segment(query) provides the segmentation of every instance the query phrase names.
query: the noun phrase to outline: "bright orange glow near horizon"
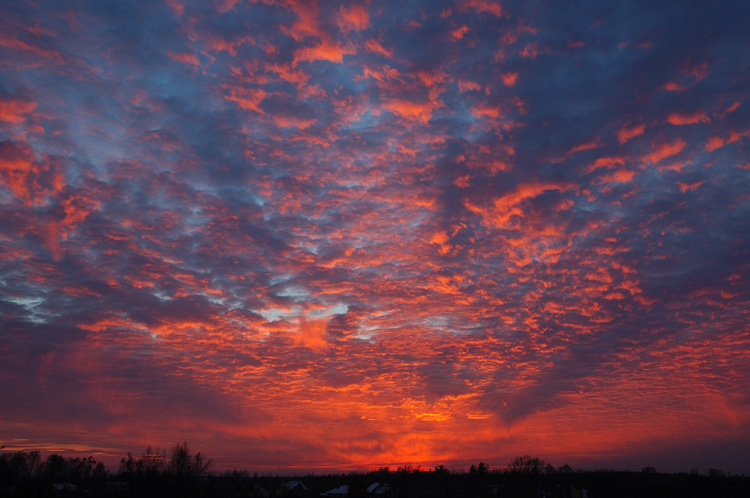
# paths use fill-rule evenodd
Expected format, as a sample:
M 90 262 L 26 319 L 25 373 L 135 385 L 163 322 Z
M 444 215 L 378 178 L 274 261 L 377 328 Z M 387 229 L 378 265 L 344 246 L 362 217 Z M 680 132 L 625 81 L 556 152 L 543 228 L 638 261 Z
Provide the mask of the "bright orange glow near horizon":
M 647 2 L 558 4 L 484 0 L 369 2 L 278 0 L 65 4 L 10 0 L 0 13 L 0 427 L 3 451 L 36 450 L 98 457 L 113 467 L 127 453 L 186 442 L 224 468 L 286 473 L 359 470 L 408 465 L 460 469 L 481 461 L 496 469 L 520 454 L 538 456 L 558 467 L 681 470 L 696 468 L 750 473 L 750 83 L 746 59 L 750 13 L 744 2 L 730 1 L 717 6 L 668 1 L 655 10 Z

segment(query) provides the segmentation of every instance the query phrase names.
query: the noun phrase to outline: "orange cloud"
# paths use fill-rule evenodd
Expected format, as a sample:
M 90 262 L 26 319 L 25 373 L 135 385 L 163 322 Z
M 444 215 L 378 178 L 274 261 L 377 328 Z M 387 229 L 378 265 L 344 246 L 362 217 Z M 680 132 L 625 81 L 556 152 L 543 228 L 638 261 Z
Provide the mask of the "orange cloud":
M 319 12 L 317 3 L 297 0 L 289 0 L 288 3 L 289 10 L 291 10 L 296 14 L 297 18 L 291 25 L 282 27 L 282 32 L 294 38 L 295 41 L 300 42 L 309 37 L 318 38 L 322 38 L 328 35 L 320 28 L 318 18 Z
M 469 28 L 465 25 L 461 27 L 451 31 L 451 34 L 454 39 L 459 40 L 463 38 L 469 30 Z
M 342 32 L 347 33 L 352 30 L 359 31 L 366 29 L 370 26 L 369 15 L 364 5 L 356 4 L 348 7 L 342 6 L 339 10 L 339 16 L 337 23 Z
M 687 64 L 682 68 L 681 73 L 693 78 L 697 81 L 701 81 L 708 76 L 708 64 L 705 60 L 704 62 L 696 64 Z
M 682 92 L 688 89 L 687 88 L 687 87 L 678 83 L 671 81 L 666 83 L 665 83 L 662 88 L 667 91 L 674 92 Z
M 200 65 L 200 62 L 196 55 L 187 53 L 178 53 L 168 50 L 167 55 L 172 59 L 176 61 L 198 66 Z
M 494 119 L 504 116 L 499 106 L 480 105 L 472 108 L 471 110 L 474 115 L 479 118 L 486 117 Z
M 709 153 L 723 146 L 727 143 L 723 137 L 716 136 L 712 136 L 707 140 L 705 148 Z
M 375 39 L 371 39 L 367 41 L 365 46 L 368 51 L 385 56 L 385 57 L 389 58 L 393 56 L 393 52 L 386 49 Z
M 450 239 L 446 231 L 441 231 L 435 233 L 430 240 L 430 243 L 435 244 L 439 246 L 438 250 L 439 254 L 444 255 L 449 253 L 451 248 L 450 244 L 448 243 Z
M 617 133 L 618 140 L 620 144 L 624 144 L 631 139 L 644 134 L 645 128 L 645 124 L 639 124 L 631 126 L 623 126 Z
M 293 336 L 295 344 L 313 349 L 317 349 L 327 345 L 326 337 L 327 335 L 327 319 L 309 320 L 300 316 L 299 321 L 298 333 Z
M 20 40 L 14 37 L 0 33 L 0 46 L 16 50 L 19 50 L 40 58 L 59 64 L 63 64 L 65 61 L 64 57 L 58 52 L 40 47 Z
M 723 114 L 728 114 L 733 112 L 738 109 L 741 105 L 742 103 L 738 100 L 734 101 L 730 106 L 729 105 Z
M 531 42 L 526 45 L 520 53 L 521 56 L 527 58 L 536 58 L 539 53 L 538 44 L 537 42 Z
M 668 116 L 667 122 L 673 125 L 685 125 L 701 123 L 709 123 L 710 119 L 703 110 L 699 110 L 691 113 L 673 113 Z
M 310 74 L 300 70 L 296 70 L 289 65 L 279 64 L 267 66 L 267 70 L 273 73 L 278 73 L 279 78 L 298 87 L 306 85 L 310 78 Z
M 501 75 L 501 78 L 505 86 L 511 87 L 515 85 L 517 81 L 518 74 L 517 72 L 514 72 L 510 73 L 505 73 Z
M 465 201 L 465 204 L 468 209 L 481 215 L 492 224 L 499 228 L 504 227 L 509 221 L 511 217 L 516 216 L 524 218 L 525 214 L 521 204 L 528 199 L 532 199 L 548 191 L 556 191 L 563 192 L 574 188 L 570 185 L 561 183 L 530 183 L 520 185 L 512 192 L 494 200 L 493 203 L 493 208 L 488 209 L 475 206 L 470 201 Z
M 5 100 L 0 98 L 0 121 L 11 123 L 20 123 L 26 120 L 28 114 L 32 112 L 36 108 L 37 104 L 36 102 L 31 102 L 18 99 Z
M 565 156 L 566 158 L 581 152 L 594 149 L 602 146 L 598 139 L 596 139 L 591 141 L 583 143 L 573 147 L 566 152 Z
M 468 0 L 463 3 L 463 9 L 472 9 L 479 13 L 488 13 L 496 17 L 501 17 L 502 13 L 502 8 L 500 4 L 487 0 Z
M 610 174 L 597 178 L 597 183 L 627 183 L 631 181 L 638 172 L 631 170 L 621 169 Z
M 45 196 L 62 191 L 65 185 L 64 178 L 55 164 L 47 160 L 39 162 L 35 159 L 33 151 L 27 144 L 18 144 L 11 142 L 0 142 L 0 181 L 4 182 L 17 197 L 24 200 L 25 205 L 32 205 L 44 202 Z
M 618 165 L 623 167 L 625 163 L 625 158 L 617 156 L 613 156 L 611 157 L 604 157 L 598 158 L 595 162 L 591 164 L 586 168 L 586 172 L 590 173 L 600 168 L 604 168 L 611 169 Z
M 471 91 L 477 91 L 481 90 L 481 86 L 473 81 L 468 81 L 459 79 L 458 85 L 459 87 L 459 93 L 463 93 Z
M 700 182 L 695 182 L 690 184 L 682 182 L 678 182 L 678 185 L 681 192 L 684 193 L 688 191 L 693 191 L 697 189 L 701 186 L 707 182 L 704 181 L 698 181 Z
M 221 13 L 225 13 L 234 8 L 238 4 L 240 0 L 214 0 L 214 3 L 218 12 Z
M 231 86 L 228 89 L 228 94 L 223 97 L 227 100 L 237 103 L 242 109 L 251 110 L 259 113 L 264 115 L 264 111 L 259 107 L 261 102 L 265 99 L 268 94 L 263 89 L 246 88 Z
M 184 5 L 178 0 L 166 0 L 167 5 L 179 16 L 181 16 L 184 12 Z
M 435 71 L 429 71 L 419 70 L 416 75 L 419 80 L 427 87 L 432 87 L 438 84 L 443 82 L 447 79 L 447 75 L 443 72 L 439 70 Z
M 738 141 L 745 137 L 750 136 L 750 130 L 742 133 L 733 132 L 727 137 L 713 136 L 708 138 L 705 147 L 708 152 L 711 152 L 717 149 Z
M 62 201 L 63 208 L 65 213 L 65 217 L 61 224 L 69 231 L 81 222 L 86 219 L 91 212 L 97 210 L 101 206 L 101 202 L 97 199 L 91 199 L 84 197 L 68 197 Z M 67 238 L 68 232 L 62 234 L 63 238 Z
M 303 129 L 308 128 L 314 125 L 318 120 L 314 118 L 309 119 L 305 119 L 288 116 L 278 115 L 273 115 L 271 118 L 276 126 L 283 128 L 294 128 Z
M 456 178 L 453 182 L 453 184 L 460 188 L 467 188 L 470 184 L 470 179 L 471 179 L 470 175 L 463 175 L 461 176 Z
M 512 165 L 509 161 L 495 160 L 490 161 L 490 162 L 483 164 L 488 170 L 492 174 L 496 174 L 500 172 L 506 172 L 512 170 Z
M 400 116 L 409 120 L 419 121 L 426 125 L 431 118 L 434 111 L 438 106 L 435 102 L 431 101 L 417 102 L 395 98 L 389 100 L 384 103 L 383 107 L 392 113 Z
M 654 144 L 652 147 L 653 151 L 643 157 L 643 160 L 653 163 L 656 163 L 665 158 L 673 156 L 682 151 L 687 144 L 684 140 L 678 139 L 673 142 L 669 143 Z
M 329 40 L 323 40 L 314 46 L 301 48 L 295 53 L 293 65 L 295 66 L 300 62 L 305 61 L 309 62 L 322 61 L 326 61 L 338 63 L 343 63 L 343 56 L 355 53 L 355 50 L 350 47 L 345 47 Z

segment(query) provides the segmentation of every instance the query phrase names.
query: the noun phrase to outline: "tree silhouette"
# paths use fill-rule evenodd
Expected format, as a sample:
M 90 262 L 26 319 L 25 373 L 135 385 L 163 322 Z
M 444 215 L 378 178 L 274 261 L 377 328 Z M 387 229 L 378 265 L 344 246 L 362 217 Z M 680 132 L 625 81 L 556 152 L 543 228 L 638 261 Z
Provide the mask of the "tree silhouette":
M 558 473 L 565 475 L 569 475 L 574 473 L 573 469 L 567 464 L 564 464 L 557 469 Z
M 509 471 L 513 473 L 541 475 L 546 467 L 545 460 L 527 455 L 516 457 L 509 462 L 508 467 Z
M 208 471 L 212 463 L 210 460 L 206 460 L 199 451 L 193 458 L 191 450 L 186 441 L 182 444 L 177 444 L 172 448 L 169 469 L 173 473 L 182 476 L 198 476 L 202 475 Z

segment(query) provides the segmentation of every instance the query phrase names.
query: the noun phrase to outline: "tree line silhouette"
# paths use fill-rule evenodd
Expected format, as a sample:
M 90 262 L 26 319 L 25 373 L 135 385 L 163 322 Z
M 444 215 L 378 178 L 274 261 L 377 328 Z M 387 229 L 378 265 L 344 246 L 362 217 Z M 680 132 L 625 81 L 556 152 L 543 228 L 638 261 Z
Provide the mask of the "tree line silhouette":
M 384 467 L 371 472 L 283 477 L 275 475 L 251 475 L 246 471 L 212 472 L 212 462 L 200 453 L 194 453 L 187 443 L 177 443 L 169 451 L 148 447 L 138 458 L 129 453 L 121 459 L 117 471 L 111 471 L 93 457 L 66 457 L 52 453 L 43 461 L 38 451 L 0 453 L 0 497 L 51 497 L 162 498 L 178 497 L 193 498 L 310 498 L 318 496 L 342 498 L 342 490 L 346 490 L 346 498 L 540 498 L 659 497 L 702 498 L 706 496 L 747 497 L 750 490 L 750 477 L 727 474 L 712 468 L 707 476 L 695 472 L 666 475 L 649 466 L 638 472 L 605 470 L 593 471 L 574 471 L 568 464 L 556 468 L 539 458 L 526 455 L 514 458 L 505 467 L 492 469 L 483 462 L 464 471 L 451 471 L 442 465 L 424 469 L 418 466 Z

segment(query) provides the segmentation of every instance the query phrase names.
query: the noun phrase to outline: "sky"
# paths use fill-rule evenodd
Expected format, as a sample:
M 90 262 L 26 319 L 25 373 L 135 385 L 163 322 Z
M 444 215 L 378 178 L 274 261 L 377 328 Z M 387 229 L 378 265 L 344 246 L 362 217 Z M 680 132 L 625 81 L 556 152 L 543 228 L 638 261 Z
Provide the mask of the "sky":
M 576 468 L 750 471 L 750 2 L 739 1 L 373 1 L 235 0 L 146 2 L 9 0 L 0 11 L 0 398 L 0 443 L 8 450 L 93 456 L 115 466 L 126 453 L 184 441 L 213 460 L 216 468 L 285 472 L 443 464 L 457 470 L 482 461 L 494 469 L 525 453 Z

